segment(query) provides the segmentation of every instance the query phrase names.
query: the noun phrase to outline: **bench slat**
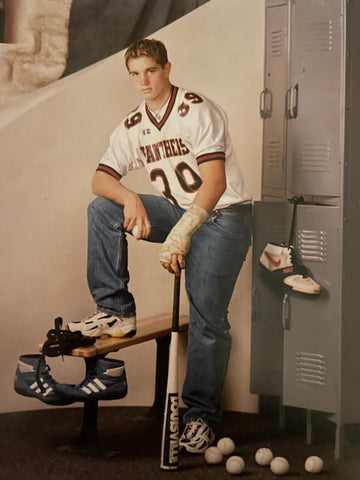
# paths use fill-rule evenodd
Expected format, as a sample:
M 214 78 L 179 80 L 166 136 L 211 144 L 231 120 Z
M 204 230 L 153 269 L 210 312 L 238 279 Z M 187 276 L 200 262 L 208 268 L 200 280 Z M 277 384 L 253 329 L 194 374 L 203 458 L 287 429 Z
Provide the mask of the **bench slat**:
M 102 337 L 97 339 L 94 345 L 86 347 L 79 347 L 71 351 L 71 356 L 89 358 L 101 354 L 117 351 L 123 348 L 171 334 L 172 315 L 169 312 L 164 314 L 159 314 L 149 317 L 141 319 L 137 321 L 137 332 L 135 336 L 131 337 L 118 338 L 114 337 Z M 189 315 L 179 315 L 179 332 L 188 330 L 189 319 Z M 42 350 L 42 346 L 40 346 L 40 351 Z

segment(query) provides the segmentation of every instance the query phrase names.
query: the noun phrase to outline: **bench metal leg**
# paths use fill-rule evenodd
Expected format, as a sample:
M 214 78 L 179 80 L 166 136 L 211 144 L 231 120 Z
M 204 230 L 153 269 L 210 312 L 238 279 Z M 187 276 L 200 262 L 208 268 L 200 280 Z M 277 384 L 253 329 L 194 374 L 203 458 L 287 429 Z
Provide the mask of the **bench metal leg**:
M 82 428 L 78 437 L 71 443 L 67 445 L 62 445 L 57 448 L 59 451 L 78 454 L 82 454 L 98 456 L 107 455 L 109 454 L 103 448 L 99 439 L 97 428 L 98 408 L 98 400 L 88 400 L 84 401 L 83 414 L 83 421 Z
M 113 451 L 104 451 L 99 439 L 97 427 L 98 413 L 98 400 L 84 400 L 82 429 L 77 439 L 71 444 L 58 447 L 58 450 L 65 452 L 110 456 L 116 455 L 119 452 Z M 157 344 L 155 389 L 154 402 L 148 414 L 155 416 L 160 420 L 163 420 L 163 415 L 165 403 L 169 358 L 169 350 L 171 335 L 167 335 L 156 339 Z M 87 372 L 94 368 L 99 357 L 84 357 Z M 102 358 L 107 355 L 101 355 Z
M 58 447 L 58 450 L 65 452 L 100 456 L 112 456 L 117 454 L 119 452 L 111 451 L 107 451 L 103 448 L 99 439 L 97 426 L 98 414 L 98 400 L 84 400 L 82 429 L 77 439 L 71 444 Z M 94 369 L 99 357 L 90 357 L 88 358 L 84 358 L 86 365 L 86 373 Z
M 97 429 L 98 409 L 98 400 L 88 400 L 84 401 L 83 414 L 83 422 L 81 431 L 77 440 L 77 444 L 81 445 L 90 450 L 94 450 L 94 453 L 100 449 L 98 433 Z

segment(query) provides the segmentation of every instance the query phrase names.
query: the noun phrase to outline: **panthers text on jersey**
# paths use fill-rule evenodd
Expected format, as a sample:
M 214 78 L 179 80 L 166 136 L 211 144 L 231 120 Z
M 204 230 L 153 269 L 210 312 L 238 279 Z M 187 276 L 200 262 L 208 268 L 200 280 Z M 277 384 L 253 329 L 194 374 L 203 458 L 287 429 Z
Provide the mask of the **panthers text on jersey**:
M 251 196 L 248 191 L 237 159 L 235 155 L 228 130 L 228 122 L 225 112 L 216 104 L 204 96 L 173 86 L 162 118 L 157 120 L 144 101 L 124 119 L 111 135 L 109 145 L 97 169 L 111 175 L 120 180 L 128 171 L 144 167 L 156 191 L 175 204 L 185 209 L 189 208 L 202 182 L 199 167 L 202 163 L 215 160 L 225 161 L 227 188 L 215 208 L 221 208 L 231 204 L 251 201 Z

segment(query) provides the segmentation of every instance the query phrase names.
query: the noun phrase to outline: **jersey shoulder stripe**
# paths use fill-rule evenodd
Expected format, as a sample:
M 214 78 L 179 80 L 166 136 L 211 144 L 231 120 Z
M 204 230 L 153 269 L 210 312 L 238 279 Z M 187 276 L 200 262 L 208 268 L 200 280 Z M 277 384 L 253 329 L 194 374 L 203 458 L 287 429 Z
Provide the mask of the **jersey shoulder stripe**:
M 96 171 L 100 171 L 110 175 L 116 179 L 116 180 L 120 180 L 122 177 L 116 170 L 108 165 L 107 165 L 100 163 L 97 168 Z
M 199 165 L 208 161 L 219 160 L 225 161 L 225 152 L 215 152 L 211 153 L 199 155 L 196 159 L 198 165 Z

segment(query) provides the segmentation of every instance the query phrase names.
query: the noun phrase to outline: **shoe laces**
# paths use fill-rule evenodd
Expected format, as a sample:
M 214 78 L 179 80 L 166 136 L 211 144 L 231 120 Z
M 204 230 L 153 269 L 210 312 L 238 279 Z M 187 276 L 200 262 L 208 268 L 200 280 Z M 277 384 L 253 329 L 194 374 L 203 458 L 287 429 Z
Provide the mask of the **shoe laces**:
M 103 313 L 98 310 L 94 312 L 88 316 L 86 320 L 90 320 L 94 317 L 100 313 Z
M 289 252 L 291 262 L 294 267 L 297 263 L 297 261 L 295 249 L 293 246 L 289 246 L 288 249 L 289 247 L 290 254 Z
M 196 435 L 200 427 L 205 423 L 203 419 L 198 419 L 194 421 L 192 421 L 187 423 L 183 434 L 185 438 L 190 440 L 191 439 Z
M 45 356 L 43 356 L 41 360 L 40 362 L 39 360 L 36 370 L 35 375 L 38 386 L 43 394 L 46 390 L 42 383 L 40 379 L 40 375 L 41 376 L 48 380 L 52 378 L 50 372 L 51 369 L 49 365 L 45 363 Z M 41 372 L 39 371 L 42 370 Z
M 291 262 L 293 266 L 297 266 L 298 265 L 296 253 L 295 248 L 293 246 L 289 246 L 290 252 L 290 256 Z M 304 278 L 307 278 L 308 276 L 308 274 L 303 273 L 300 275 Z

